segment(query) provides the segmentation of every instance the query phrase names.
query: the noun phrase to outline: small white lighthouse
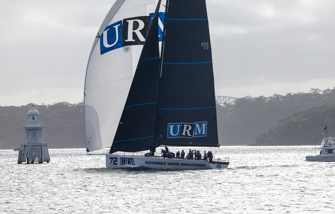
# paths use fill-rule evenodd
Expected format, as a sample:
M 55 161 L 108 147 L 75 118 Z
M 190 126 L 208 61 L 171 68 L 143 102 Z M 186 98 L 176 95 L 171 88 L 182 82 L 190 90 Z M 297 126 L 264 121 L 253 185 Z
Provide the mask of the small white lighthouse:
M 42 128 L 45 128 L 40 125 L 39 118 L 40 115 L 38 111 L 32 105 L 32 108 L 28 111 L 27 116 L 28 121 L 27 122 L 27 126 L 22 128 L 26 130 L 26 142 L 21 144 L 19 152 L 18 160 L 18 164 L 22 164 L 22 162 L 27 162 L 27 164 L 36 162 L 40 163 L 47 162 L 47 164 L 50 160 L 50 158 L 48 150 L 47 143 L 42 142 Z

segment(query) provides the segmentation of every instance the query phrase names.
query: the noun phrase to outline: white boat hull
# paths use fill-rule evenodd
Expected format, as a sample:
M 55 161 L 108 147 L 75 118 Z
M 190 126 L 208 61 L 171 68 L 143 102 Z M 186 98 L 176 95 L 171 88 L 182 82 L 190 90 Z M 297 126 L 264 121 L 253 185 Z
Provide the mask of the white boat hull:
M 208 161 L 204 160 L 191 160 L 176 158 L 165 158 L 157 156 L 148 156 L 150 157 L 135 155 L 126 155 L 106 154 L 106 168 L 131 168 L 142 167 L 156 169 L 166 169 L 179 170 L 202 169 L 220 169 L 227 168 L 230 162 L 224 161 L 226 162 L 213 161 L 213 163 L 209 163 Z
M 306 156 L 306 161 L 322 162 L 335 162 L 335 154 L 331 154 L 333 155 L 324 155 L 310 156 Z

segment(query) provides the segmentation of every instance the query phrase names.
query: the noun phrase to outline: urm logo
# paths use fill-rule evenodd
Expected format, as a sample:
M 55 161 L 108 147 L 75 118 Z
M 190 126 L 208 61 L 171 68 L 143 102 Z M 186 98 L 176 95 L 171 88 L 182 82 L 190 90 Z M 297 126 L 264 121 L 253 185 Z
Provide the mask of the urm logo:
M 126 46 L 133 45 L 143 45 L 147 34 L 149 29 L 151 20 L 154 14 L 152 12 L 149 16 L 145 16 L 129 18 L 121 20 L 106 27 L 105 31 L 103 33 L 100 38 L 100 51 L 101 55 L 113 50 Z M 165 13 L 159 13 L 159 40 L 162 41 L 163 29 L 163 24 L 165 16 Z
M 123 46 L 134 45 L 139 45 L 144 44 L 146 35 L 147 35 L 150 25 L 150 17 L 148 16 L 142 16 L 144 17 L 139 17 L 124 19 L 123 22 L 124 28 L 123 26 L 122 38 L 122 42 Z
M 122 47 L 122 21 L 120 21 L 108 26 L 105 30 L 101 36 L 100 41 L 100 49 L 101 55 L 112 50 Z
M 185 138 L 202 137 L 206 137 L 207 135 L 207 121 L 203 122 L 187 123 L 169 123 L 168 126 L 168 132 L 167 134 L 168 138 Z
M 134 158 L 120 158 L 120 165 L 135 165 L 135 163 Z

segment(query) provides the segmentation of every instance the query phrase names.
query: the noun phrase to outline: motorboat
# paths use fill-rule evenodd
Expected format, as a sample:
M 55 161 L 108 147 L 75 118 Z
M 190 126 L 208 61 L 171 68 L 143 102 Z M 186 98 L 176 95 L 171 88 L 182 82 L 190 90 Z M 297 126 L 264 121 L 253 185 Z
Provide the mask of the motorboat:
M 319 154 L 314 156 L 306 156 L 306 161 L 326 162 L 335 162 L 335 138 L 333 137 L 324 137 L 319 148 L 315 148 L 319 150 L 320 150 Z

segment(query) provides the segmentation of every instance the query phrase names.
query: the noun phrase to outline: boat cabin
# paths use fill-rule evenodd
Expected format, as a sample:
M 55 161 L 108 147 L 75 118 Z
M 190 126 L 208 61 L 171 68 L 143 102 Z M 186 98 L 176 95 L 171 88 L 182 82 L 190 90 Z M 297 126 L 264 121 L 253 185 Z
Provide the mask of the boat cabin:
M 321 148 L 320 155 L 331 155 L 335 154 L 335 138 L 331 137 L 327 137 L 323 138 L 323 139 L 321 143 L 320 150 Z

